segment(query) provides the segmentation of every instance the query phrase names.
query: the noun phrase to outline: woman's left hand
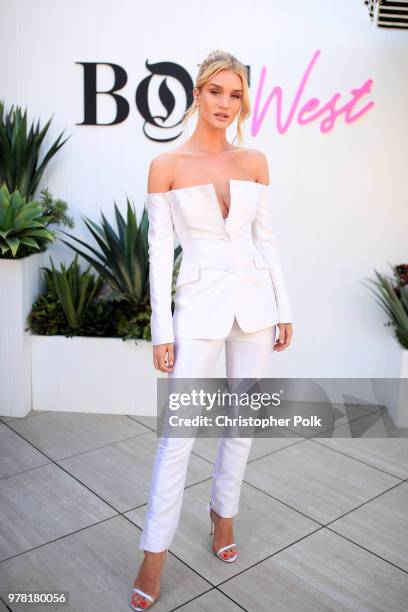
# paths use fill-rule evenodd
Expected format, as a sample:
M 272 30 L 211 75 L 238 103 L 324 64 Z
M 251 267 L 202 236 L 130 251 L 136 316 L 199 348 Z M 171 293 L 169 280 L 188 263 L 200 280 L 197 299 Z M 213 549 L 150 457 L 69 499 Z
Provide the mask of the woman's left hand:
M 290 344 L 293 332 L 292 323 L 278 323 L 279 331 L 279 339 L 275 341 L 274 350 L 281 351 L 287 348 Z

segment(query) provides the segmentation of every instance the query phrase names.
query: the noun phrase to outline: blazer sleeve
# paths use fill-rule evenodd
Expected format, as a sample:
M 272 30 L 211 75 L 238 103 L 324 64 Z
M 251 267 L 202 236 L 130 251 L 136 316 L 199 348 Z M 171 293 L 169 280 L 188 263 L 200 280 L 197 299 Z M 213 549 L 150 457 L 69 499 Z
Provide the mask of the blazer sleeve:
M 277 238 L 274 228 L 270 185 L 263 185 L 258 199 L 258 203 L 255 220 L 253 224 L 253 238 L 255 246 L 259 249 L 267 263 L 269 268 L 276 298 L 279 320 L 282 323 L 292 323 L 293 320 L 289 297 L 283 271 L 280 260 Z
M 155 345 L 174 342 L 174 336 L 171 305 L 171 296 L 174 259 L 174 228 L 171 213 L 170 202 L 166 193 L 148 193 L 146 198 L 149 224 L 148 235 L 150 301 L 152 310 L 151 319 L 151 328 L 152 344 Z

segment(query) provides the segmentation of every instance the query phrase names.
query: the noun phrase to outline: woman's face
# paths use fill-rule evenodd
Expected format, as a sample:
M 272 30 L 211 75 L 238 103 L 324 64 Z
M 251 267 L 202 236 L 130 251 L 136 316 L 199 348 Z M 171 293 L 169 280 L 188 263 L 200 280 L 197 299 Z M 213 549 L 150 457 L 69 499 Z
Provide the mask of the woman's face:
M 196 97 L 199 108 L 200 118 L 203 119 L 213 127 L 225 129 L 232 123 L 241 109 L 242 99 L 242 84 L 241 79 L 233 70 L 225 69 L 219 72 L 208 80 L 201 89 L 201 95 L 197 88 L 194 88 L 193 93 Z

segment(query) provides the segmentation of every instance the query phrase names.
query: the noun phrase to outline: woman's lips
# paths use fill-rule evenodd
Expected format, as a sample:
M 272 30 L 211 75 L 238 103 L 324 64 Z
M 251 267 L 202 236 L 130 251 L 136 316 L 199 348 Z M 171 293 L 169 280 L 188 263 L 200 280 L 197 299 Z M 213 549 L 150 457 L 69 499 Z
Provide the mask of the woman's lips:
M 226 121 L 228 119 L 228 115 L 226 115 L 219 113 L 221 114 L 215 114 L 215 115 L 219 120 Z

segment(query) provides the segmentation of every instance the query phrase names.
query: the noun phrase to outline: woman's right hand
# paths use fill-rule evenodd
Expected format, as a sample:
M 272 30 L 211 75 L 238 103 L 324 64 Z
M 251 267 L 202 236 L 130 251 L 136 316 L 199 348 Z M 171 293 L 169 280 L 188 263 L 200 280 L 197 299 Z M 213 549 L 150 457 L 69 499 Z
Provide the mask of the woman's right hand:
M 167 373 L 173 371 L 174 358 L 174 343 L 164 343 L 166 344 L 153 345 L 153 359 L 155 368 L 163 372 Z

